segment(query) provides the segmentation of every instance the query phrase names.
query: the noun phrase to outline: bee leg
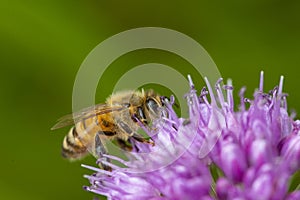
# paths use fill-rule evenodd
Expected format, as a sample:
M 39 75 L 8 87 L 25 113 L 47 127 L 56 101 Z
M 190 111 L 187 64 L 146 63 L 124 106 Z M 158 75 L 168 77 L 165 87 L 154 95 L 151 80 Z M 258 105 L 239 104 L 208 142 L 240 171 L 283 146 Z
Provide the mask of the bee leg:
M 109 158 L 103 157 L 103 154 L 107 154 L 107 151 L 101 140 L 99 135 L 97 134 L 96 133 L 95 140 L 95 147 L 94 152 L 95 150 L 95 156 L 101 159 L 102 160 L 103 160 L 110 163 L 112 161 Z M 98 162 L 97 160 L 97 163 L 101 169 L 103 169 L 107 171 L 112 171 L 112 168 L 111 167 L 104 164 L 100 161 Z
M 147 143 L 152 145 L 153 146 L 154 146 L 154 142 L 150 139 L 151 140 L 147 139 L 146 139 L 141 136 L 133 131 L 127 124 L 121 121 L 118 121 L 118 124 L 120 128 L 121 128 L 124 133 L 128 134 L 129 137 L 131 137 L 137 141 L 144 143 Z M 148 127 L 144 125 L 143 122 L 142 122 L 134 115 L 131 117 L 136 120 L 139 124 L 140 122 L 140 126 L 144 126 L 142 127 L 146 128 Z M 120 145 L 122 149 L 122 145 L 125 145 L 123 144 Z M 127 141 L 130 143 L 130 140 Z M 131 149 L 132 151 L 132 147 L 131 145 Z
M 132 151 L 133 148 L 131 143 L 128 139 L 128 141 L 125 141 L 121 139 L 117 139 L 116 141 L 122 150 L 127 151 Z
M 137 151 L 135 152 L 140 152 L 140 150 L 136 144 L 136 142 L 134 141 L 136 141 L 133 137 L 129 137 L 128 140 L 128 141 L 132 146 L 133 150 Z
M 147 139 L 136 133 L 134 133 L 130 136 L 133 138 L 137 141 L 143 143 L 147 143 L 152 145 L 153 147 L 155 145 L 154 140 L 153 142 L 151 138 L 149 139 Z

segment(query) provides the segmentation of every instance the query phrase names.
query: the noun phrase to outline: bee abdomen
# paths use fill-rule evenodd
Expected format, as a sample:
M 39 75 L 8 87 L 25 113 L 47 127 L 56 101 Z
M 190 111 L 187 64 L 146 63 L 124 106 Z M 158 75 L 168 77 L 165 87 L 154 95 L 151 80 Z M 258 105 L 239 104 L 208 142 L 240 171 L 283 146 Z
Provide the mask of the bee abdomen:
M 62 150 L 62 156 L 68 159 L 79 159 L 83 157 L 87 154 L 87 149 L 81 142 L 78 138 L 78 134 L 75 127 L 72 127 L 69 132 L 65 137 L 63 141 Z

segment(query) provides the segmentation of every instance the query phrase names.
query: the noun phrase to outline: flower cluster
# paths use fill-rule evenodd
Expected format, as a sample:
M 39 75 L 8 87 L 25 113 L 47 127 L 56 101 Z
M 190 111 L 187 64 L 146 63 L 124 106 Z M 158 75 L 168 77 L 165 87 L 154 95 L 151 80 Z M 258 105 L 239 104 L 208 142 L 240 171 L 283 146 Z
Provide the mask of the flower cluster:
M 206 78 L 207 89 L 203 87 L 199 97 L 189 76 L 190 90 L 186 97 L 189 110 L 189 119 L 179 118 L 172 108 L 173 98 L 166 102 L 167 115 L 153 125 L 158 133 L 151 137 L 156 142 L 154 147 L 145 144 L 135 143 L 135 151 L 128 153 L 128 160 L 105 154 L 103 158 L 109 158 L 121 163 L 126 167 L 121 167 L 102 159 L 98 161 L 113 168 L 111 172 L 88 166 L 83 166 L 96 171 L 92 176 L 86 176 L 92 184 L 84 189 L 106 196 L 110 199 L 170 199 L 174 200 L 191 199 L 214 199 L 227 200 L 236 199 L 263 200 L 300 199 L 300 191 L 289 192 L 290 179 L 294 173 L 300 169 L 300 121 L 294 121 L 292 116 L 288 116 L 287 109 L 286 94 L 282 93 L 283 83 L 283 77 L 281 77 L 279 86 L 267 93 L 263 93 L 263 73 L 261 73 L 259 89 L 255 92 L 253 101 L 244 97 L 245 88 L 240 91 L 240 111 L 234 112 L 233 87 L 230 80 L 226 85 L 221 86 L 221 79 L 216 83 L 214 91 Z

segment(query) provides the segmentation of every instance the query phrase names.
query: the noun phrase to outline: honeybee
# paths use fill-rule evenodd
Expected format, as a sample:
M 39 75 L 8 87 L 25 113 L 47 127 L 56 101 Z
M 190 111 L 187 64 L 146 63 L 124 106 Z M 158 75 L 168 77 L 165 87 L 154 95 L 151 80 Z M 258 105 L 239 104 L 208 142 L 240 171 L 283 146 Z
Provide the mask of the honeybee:
M 60 118 L 56 124 L 52 128 L 52 130 L 71 125 L 73 126 L 64 138 L 62 148 L 62 156 L 71 160 L 79 159 L 90 153 L 98 158 L 107 153 L 107 149 L 105 145 L 105 141 L 110 140 L 116 141 L 117 145 L 124 150 L 131 151 L 132 149 L 132 140 L 153 145 L 155 144 L 150 138 L 146 139 L 136 132 L 142 126 L 150 129 L 150 123 L 159 118 L 163 115 L 164 99 L 165 97 L 160 96 L 152 90 L 143 91 L 126 91 L 115 93 L 108 98 L 104 104 L 98 104 L 75 113 Z M 110 167 L 103 165 L 99 167 L 110 171 Z

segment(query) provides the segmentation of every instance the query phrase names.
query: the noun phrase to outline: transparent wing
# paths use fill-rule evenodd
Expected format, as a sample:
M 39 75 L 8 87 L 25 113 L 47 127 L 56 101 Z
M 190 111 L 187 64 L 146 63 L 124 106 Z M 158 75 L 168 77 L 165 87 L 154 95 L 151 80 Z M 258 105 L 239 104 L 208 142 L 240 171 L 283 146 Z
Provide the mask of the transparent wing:
M 51 129 L 52 130 L 58 129 L 63 127 L 73 125 L 73 124 L 78 122 L 95 116 L 100 115 L 111 112 L 120 111 L 129 107 L 126 105 L 120 105 L 110 106 L 106 104 L 97 104 L 97 105 L 86 108 L 78 112 L 71 114 L 66 115 L 60 118 L 57 122 Z

